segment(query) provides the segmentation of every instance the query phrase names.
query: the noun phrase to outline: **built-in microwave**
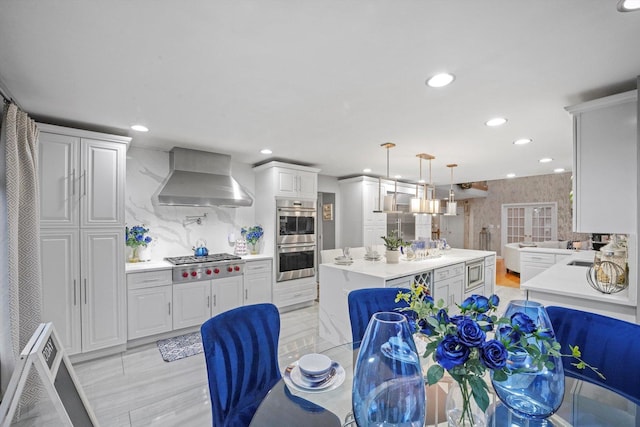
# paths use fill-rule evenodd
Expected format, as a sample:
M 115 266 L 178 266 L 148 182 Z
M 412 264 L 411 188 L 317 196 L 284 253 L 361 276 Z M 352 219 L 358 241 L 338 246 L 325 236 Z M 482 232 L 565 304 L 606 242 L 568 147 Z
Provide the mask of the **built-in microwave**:
M 484 284 L 484 259 L 477 260 L 466 262 L 466 270 L 465 291 L 478 287 Z
M 278 235 L 277 233 L 277 244 L 283 244 L 308 243 L 315 243 L 316 219 L 316 203 L 312 201 L 278 200 L 276 202 Z

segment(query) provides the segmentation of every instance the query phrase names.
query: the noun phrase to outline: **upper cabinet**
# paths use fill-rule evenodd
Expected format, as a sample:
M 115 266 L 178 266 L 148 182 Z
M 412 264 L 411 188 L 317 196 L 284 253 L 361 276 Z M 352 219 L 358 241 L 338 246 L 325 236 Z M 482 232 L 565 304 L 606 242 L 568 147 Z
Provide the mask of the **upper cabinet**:
M 37 124 L 40 131 L 39 136 L 41 227 L 97 227 L 120 226 L 124 224 L 124 199 L 126 168 L 125 164 L 126 146 L 130 138 L 102 134 L 41 124 Z
M 278 162 L 271 162 L 255 167 L 254 170 L 259 173 L 261 179 L 266 179 L 272 183 L 271 187 L 273 190 L 275 197 L 286 198 L 306 199 L 317 200 L 317 176 L 319 169 L 296 165 Z
M 339 181 L 340 189 L 340 207 L 342 226 L 342 243 L 346 246 L 369 246 L 383 244 L 382 236 L 386 235 L 386 213 L 374 212 L 379 209 L 380 195 L 381 191 L 377 179 L 363 176 L 345 179 Z
M 637 172 L 638 150 L 637 124 L 638 120 L 637 91 L 634 90 L 566 108 L 573 116 L 574 123 L 573 206 L 574 231 L 588 233 L 635 233 L 637 217 Z

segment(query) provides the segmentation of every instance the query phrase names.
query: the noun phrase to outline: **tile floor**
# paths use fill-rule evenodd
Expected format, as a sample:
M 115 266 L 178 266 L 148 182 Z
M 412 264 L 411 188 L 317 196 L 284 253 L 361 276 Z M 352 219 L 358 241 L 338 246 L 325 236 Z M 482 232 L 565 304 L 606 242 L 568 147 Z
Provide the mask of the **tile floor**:
M 205 362 L 202 354 L 168 363 L 163 361 L 155 343 L 131 349 L 124 353 L 74 365 L 75 371 L 101 426 L 184 426 L 211 426 L 209 400 Z M 281 327 L 279 359 L 282 369 L 305 353 L 323 351 L 333 345 L 318 336 L 318 303 L 309 307 L 281 314 Z M 500 297 L 504 307 L 509 300 L 523 298 L 523 293 L 517 288 L 497 286 L 496 292 Z M 58 425 L 60 423 L 47 417 L 38 416 L 25 419 L 15 425 L 24 426 Z

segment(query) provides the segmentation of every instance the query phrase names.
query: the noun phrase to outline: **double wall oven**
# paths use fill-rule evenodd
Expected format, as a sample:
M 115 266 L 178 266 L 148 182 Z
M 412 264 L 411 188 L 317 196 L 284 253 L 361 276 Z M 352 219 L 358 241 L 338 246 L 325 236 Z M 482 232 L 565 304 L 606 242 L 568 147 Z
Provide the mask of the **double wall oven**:
M 315 265 L 316 259 L 316 203 L 311 201 L 277 200 L 276 205 L 277 230 L 276 247 L 276 267 L 277 271 L 276 278 L 278 282 L 314 276 L 316 271 Z

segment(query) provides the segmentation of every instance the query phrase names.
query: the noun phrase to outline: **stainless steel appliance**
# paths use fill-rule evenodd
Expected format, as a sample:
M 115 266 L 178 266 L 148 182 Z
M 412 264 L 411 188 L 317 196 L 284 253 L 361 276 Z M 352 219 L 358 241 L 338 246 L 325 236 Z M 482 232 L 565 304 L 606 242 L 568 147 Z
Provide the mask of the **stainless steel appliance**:
M 315 242 L 316 218 L 316 203 L 311 201 L 276 200 L 278 228 L 277 243 L 282 244 L 306 243 Z
M 206 256 L 197 256 L 167 257 L 166 260 L 174 265 L 172 272 L 173 280 L 173 284 L 180 283 L 216 279 L 242 275 L 244 272 L 244 262 L 239 256 L 223 253 L 218 254 L 210 254 Z
M 477 260 L 473 260 L 466 263 L 466 273 L 465 288 L 465 292 L 480 286 L 484 285 L 484 259 L 479 259 Z
M 316 202 L 310 201 L 277 200 L 276 205 L 277 212 L 278 232 L 276 240 L 276 282 L 315 276 L 316 270 Z

